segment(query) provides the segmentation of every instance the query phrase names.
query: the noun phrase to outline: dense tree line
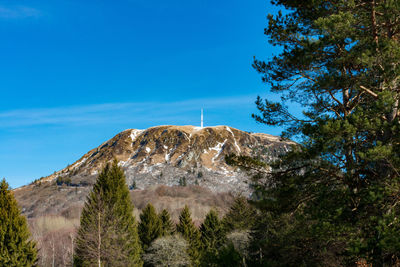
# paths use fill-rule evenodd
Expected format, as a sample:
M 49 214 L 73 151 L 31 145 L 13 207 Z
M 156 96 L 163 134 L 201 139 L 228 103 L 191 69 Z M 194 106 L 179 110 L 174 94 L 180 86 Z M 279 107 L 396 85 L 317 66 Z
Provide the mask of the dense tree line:
M 80 226 L 74 241 L 73 266 L 80 266 L 222 266 L 226 266 L 223 262 L 242 264 L 244 257 L 244 253 L 240 251 L 237 240 L 231 241 L 228 233 L 235 231 L 247 231 L 253 223 L 248 215 L 253 214 L 253 210 L 244 198 L 237 198 L 231 209 L 223 219 L 219 217 L 218 212 L 212 209 L 206 216 L 202 224 L 198 226 L 193 222 L 189 207 L 185 206 L 181 211 L 177 225 L 172 221 L 169 212 L 165 209 L 158 213 L 150 203 L 143 209 L 138 224 L 133 214 L 133 206 L 131 202 L 123 171 L 115 160 L 112 164 L 107 164 L 99 175 L 93 188 L 87 198 L 81 215 Z M 0 266 L 37 266 L 37 255 L 36 244 L 31 240 L 25 217 L 21 215 L 17 204 L 4 179 L 0 184 Z
M 252 264 L 266 266 L 352 266 L 361 260 L 377 266 L 400 265 L 400 197 L 400 126 L 399 122 L 400 74 L 400 1 L 380 0 L 299 1 L 293 0 L 277 0 L 271 2 L 282 8 L 283 12 L 268 16 L 268 26 L 265 31 L 270 43 L 283 49 L 269 61 L 255 60 L 254 67 L 262 76 L 263 81 L 269 84 L 270 92 L 280 95 L 282 101 L 276 102 L 258 97 L 256 102 L 259 113 L 252 116 L 259 122 L 284 128 L 283 137 L 295 137 L 299 144 L 269 168 L 256 160 L 236 155 L 227 158 L 229 163 L 240 166 L 253 174 L 258 201 L 254 202 L 260 214 L 252 233 L 252 241 L 249 258 L 253 259 Z M 290 108 L 295 102 L 297 109 Z
M 115 160 L 112 165 L 108 164 L 100 174 L 92 191 L 88 197 L 81 215 L 81 222 L 76 241 L 74 266 L 210 266 L 220 266 L 221 262 L 228 260 L 232 261 L 232 254 L 236 255 L 239 263 L 243 262 L 243 255 L 237 252 L 233 242 L 228 242 L 228 233 L 235 230 L 248 230 L 254 222 L 248 215 L 255 215 L 254 210 L 247 202 L 246 198 L 237 198 L 229 213 L 221 220 L 215 210 L 210 210 L 201 225 L 197 227 L 191 217 L 191 213 L 188 206 L 183 207 L 179 217 L 179 221 L 176 225 L 172 222 L 169 212 L 164 209 L 158 214 L 154 207 L 149 202 L 140 215 L 140 222 L 136 223 L 133 213 L 133 207 L 130 201 L 123 171 Z

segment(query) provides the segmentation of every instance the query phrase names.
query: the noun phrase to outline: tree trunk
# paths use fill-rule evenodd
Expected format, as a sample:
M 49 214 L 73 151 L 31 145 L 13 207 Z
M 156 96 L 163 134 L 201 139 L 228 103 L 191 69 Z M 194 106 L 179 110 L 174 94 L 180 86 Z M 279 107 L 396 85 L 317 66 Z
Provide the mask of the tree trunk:
M 100 253 L 101 245 L 101 240 L 100 225 L 101 227 L 100 222 L 100 212 L 98 212 L 98 267 L 101 267 L 101 251 Z

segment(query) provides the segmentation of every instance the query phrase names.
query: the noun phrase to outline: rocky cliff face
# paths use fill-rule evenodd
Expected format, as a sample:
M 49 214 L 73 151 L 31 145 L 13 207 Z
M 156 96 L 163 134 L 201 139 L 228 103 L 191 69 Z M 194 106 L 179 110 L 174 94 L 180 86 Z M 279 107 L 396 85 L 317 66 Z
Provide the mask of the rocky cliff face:
M 257 134 L 245 132 L 226 126 L 207 127 L 203 128 L 190 126 L 158 126 L 143 130 L 129 129 L 118 134 L 113 138 L 87 153 L 75 163 L 45 178 L 45 181 L 70 179 L 73 184 L 89 184 L 93 183 L 97 174 L 106 164 L 115 158 L 124 169 L 127 177 L 127 182 L 132 188 L 143 189 L 160 184 L 172 186 L 184 183 L 200 185 L 208 188 L 215 192 L 226 192 L 233 191 L 248 194 L 249 190 L 246 175 L 239 170 L 227 165 L 224 160 L 225 156 L 231 153 L 260 157 L 268 163 L 279 155 L 288 151 L 292 142 L 282 140 L 278 137 L 266 134 Z

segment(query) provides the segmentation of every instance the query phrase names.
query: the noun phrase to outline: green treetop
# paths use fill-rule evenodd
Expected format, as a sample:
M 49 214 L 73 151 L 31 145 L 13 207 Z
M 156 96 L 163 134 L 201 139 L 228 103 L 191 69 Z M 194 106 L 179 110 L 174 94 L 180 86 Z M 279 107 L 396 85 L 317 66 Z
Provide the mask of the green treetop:
M 400 214 L 398 194 L 400 186 L 400 129 L 399 125 L 400 73 L 400 2 L 379 0 L 366 1 L 356 0 L 323 1 L 273 0 L 273 4 L 282 7 L 285 11 L 268 17 L 268 26 L 265 32 L 271 44 L 282 47 L 281 52 L 268 61 L 255 60 L 254 67 L 262 76 L 263 81 L 269 84 L 270 92 L 280 95 L 281 102 L 274 102 L 269 99 L 257 99 L 258 114 L 253 116 L 259 122 L 284 128 L 283 137 L 296 136 L 300 144 L 274 165 L 271 173 L 265 169 L 260 171 L 268 174 L 268 184 L 262 179 L 255 185 L 261 200 L 257 204 L 262 210 L 263 226 L 259 224 L 254 241 L 259 245 L 254 251 L 265 264 L 283 264 L 290 259 L 308 265 L 324 265 L 323 259 L 334 258 L 337 264 L 350 264 L 363 257 L 378 267 L 400 258 L 400 228 L 397 219 Z M 289 107 L 295 102 L 302 113 Z M 237 158 L 237 165 L 248 166 Z M 274 244 L 274 248 L 266 245 L 260 249 L 261 244 Z M 260 165 L 254 164 L 255 169 L 261 169 Z M 291 237 L 292 243 L 283 236 Z M 303 247 L 297 244 L 308 244 Z
M 141 250 L 135 219 L 133 215 L 133 206 L 131 202 L 123 171 L 115 160 L 112 165 L 107 164 L 100 174 L 92 190 L 87 199 L 81 215 L 81 221 L 76 241 L 75 257 L 74 262 L 75 266 L 89 266 L 93 265 L 104 266 L 142 266 L 141 256 Z
M 230 209 L 223 219 L 223 223 L 227 231 L 240 230 L 250 230 L 253 225 L 256 219 L 256 211 L 254 207 L 249 204 L 247 198 L 240 196 L 235 198 L 234 202 L 230 208 Z
M 222 223 L 219 219 L 218 216 L 218 212 L 212 209 L 207 214 L 203 222 L 200 227 L 201 239 L 204 248 L 216 250 L 214 249 L 217 249 L 224 244 L 225 239 L 225 235 Z
M 209 266 L 210 262 L 217 257 L 219 249 L 225 244 L 226 240 L 225 230 L 222 223 L 219 219 L 216 211 L 212 209 L 206 216 L 200 228 L 202 249 L 203 249 L 203 258 L 202 262 L 205 266 Z
M 165 209 L 163 209 L 161 213 L 159 215 L 160 220 L 162 225 L 161 230 L 161 236 L 171 235 L 174 231 L 174 224 L 171 220 L 169 212 Z
M 140 239 L 142 243 L 143 249 L 147 249 L 150 245 L 152 241 L 153 241 L 161 235 L 162 228 L 161 221 L 157 215 L 157 214 L 154 208 L 151 204 L 152 203 L 148 203 L 140 215 L 140 222 L 138 226 L 138 230 Z
M 0 266 L 36 266 L 37 262 L 37 251 L 34 243 L 31 239 L 25 217 L 20 214 L 20 210 L 12 192 L 11 192 L 4 178 L 0 183 Z
M 194 224 L 192 220 L 191 215 L 189 208 L 185 205 L 184 209 L 181 212 L 179 218 L 179 222 L 176 227 L 177 232 L 181 234 L 183 238 L 187 240 L 189 244 L 188 253 L 194 266 L 198 266 L 200 263 L 200 232 Z

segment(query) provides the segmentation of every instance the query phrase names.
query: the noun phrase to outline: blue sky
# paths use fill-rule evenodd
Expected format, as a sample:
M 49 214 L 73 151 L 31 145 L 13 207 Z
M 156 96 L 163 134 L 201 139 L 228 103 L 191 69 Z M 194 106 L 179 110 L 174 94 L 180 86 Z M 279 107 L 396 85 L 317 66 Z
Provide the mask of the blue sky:
M 281 130 L 257 124 L 249 117 L 255 110 L 254 102 L 257 95 L 268 96 L 268 89 L 251 65 L 254 56 L 265 59 L 277 52 L 275 48 L 268 44 L 263 32 L 266 25 L 266 14 L 278 12 L 264 0 L 241 1 L 237 0 L 197 0 L 121 0 L 117 1 L 87 0 L 44 1 L 40 0 L 0 1 L 0 149 L 0 177 L 5 177 L 12 187 L 17 187 L 58 170 L 73 162 L 85 153 L 121 131 L 130 128 L 142 129 L 157 125 L 198 125 L 200 120 L 200 109 L 204 107 L 205 125 L 228 125 L 242 130 L 278 134 Z

